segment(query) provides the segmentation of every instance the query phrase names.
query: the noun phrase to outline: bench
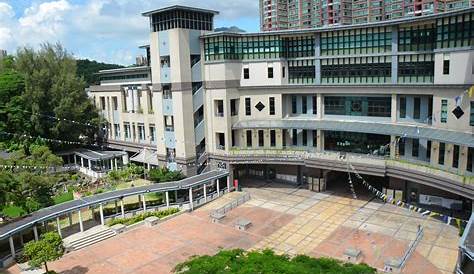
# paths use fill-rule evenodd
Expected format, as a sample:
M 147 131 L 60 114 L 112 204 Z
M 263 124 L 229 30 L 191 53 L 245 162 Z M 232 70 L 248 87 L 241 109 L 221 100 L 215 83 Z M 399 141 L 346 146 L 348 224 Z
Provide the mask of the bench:
M 116 234 L 119 234 L 125 232 L 126 228 L 126 226 L 122 224 L 117 224 L 110 227 Z
M 384 272 L 391 273 L 400 273 L 401 269 L 400 270 L 401 264 L 401 263 L 400 259 L 392 258 L 384 262 Z
M 226 215 L 225 214 L 216 212 L 216 213 L 211 214 L 211 217 L 212 223 L 219 223 L 222 219 L 226 217 Z
M 144 220 L 145 222 L 146 227 L 152 227 L 159 223 L 160 219 L 159 218 L 155 216 L 150 216 L 152 217 L 149 217 Z
M 360 254 L 361 256 L 361 251 L 358 249 L 352 248 L 348 248 L 344 251 L 344 255 L 347 260 L 351 262 L 357 262 L 357 259 L 358 261 Z
M 251 225 L 252 224 L 250 220 L 244 219 L 238 219 L 236 222 L 235 227 L 239 230 L 244 231 L 248 229 Z

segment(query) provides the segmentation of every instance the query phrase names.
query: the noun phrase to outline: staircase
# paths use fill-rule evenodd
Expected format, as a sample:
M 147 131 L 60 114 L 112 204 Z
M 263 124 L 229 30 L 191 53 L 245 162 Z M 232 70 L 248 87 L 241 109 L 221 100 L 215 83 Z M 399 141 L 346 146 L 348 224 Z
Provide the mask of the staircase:
M 99 242 L 112 237 L 116 235 L 116 233 L 108 227 L 104 226 L 96 226 L 86 231 L 79 233 L 73 235 L 64 239 L 64 245 L 66 252 L 69 252 L 81 249 Z

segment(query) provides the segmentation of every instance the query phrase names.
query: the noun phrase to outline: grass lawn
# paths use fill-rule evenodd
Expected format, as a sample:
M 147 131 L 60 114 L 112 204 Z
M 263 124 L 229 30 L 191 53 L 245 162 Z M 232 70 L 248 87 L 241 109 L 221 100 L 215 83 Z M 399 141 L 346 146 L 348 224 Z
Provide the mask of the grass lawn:
M 16 218 L 24 215 L 27 213 L 23 208 L 15 206 L 7 206 L 9 207 L 5 207 L 2 212 L 3 214 L 4 215 L 11 218 Z
M 73 194 L 73 192 L 68 192 L 64 193 L 57 195 L 53 197 L 54 203 L 55 205 L 60 204 L 65 202 L 70 201 L 74 199 Z
M 138 179 L 130 182 L 124 182 L 117 185 L 116 188 L 117 190 L 126 189 L 134 187 L 137 187 L 149 185 L 153 184 L 150 181 L 142 179 Z M 124 204 L 129 204 L 138 203 L 139 201 L 138 196 L 132 196 L 128 197 L 124 197 Z M 145 195 L 147 201 L 160 199 L 162 195 L 158 193 L 149 193 Z M 114 203 L 108 203 L 105 207 L 109 208 L 113 208 L 115 207 Z

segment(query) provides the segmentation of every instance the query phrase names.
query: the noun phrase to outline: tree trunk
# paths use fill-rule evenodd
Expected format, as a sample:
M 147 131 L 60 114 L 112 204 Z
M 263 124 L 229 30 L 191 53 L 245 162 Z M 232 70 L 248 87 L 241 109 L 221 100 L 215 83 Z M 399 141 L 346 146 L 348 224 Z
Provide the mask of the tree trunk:
M 44 264 L 46 272 L 47 274 L 49 272 L 48 267 L 46 262 L 44 262 Z

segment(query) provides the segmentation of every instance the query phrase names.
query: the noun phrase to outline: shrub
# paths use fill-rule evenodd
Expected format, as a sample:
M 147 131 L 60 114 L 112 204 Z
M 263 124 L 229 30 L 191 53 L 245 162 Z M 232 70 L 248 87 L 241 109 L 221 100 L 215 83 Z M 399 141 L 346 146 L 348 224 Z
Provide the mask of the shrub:
M 149 171 L 148 175 L 150 179 L 156 183 L 165 182 L 178 181 L 183 179 L 186 177 L 180 172 L 182 171 L 172 171 L 165 167 L 154 169 L 153 169 Z
M 146 218 L 154 216 L 160 218 L 160 219 L 179 212 L 179 209 L 175 208 L 170 208 L 165 210 L 159 211 L 142 213 L 129 218 L 120 218 L 114 219 L 108 222 L 108 226 L 112 226 L 118 224 L 122 224 L 128 226 L 145 220 Z

